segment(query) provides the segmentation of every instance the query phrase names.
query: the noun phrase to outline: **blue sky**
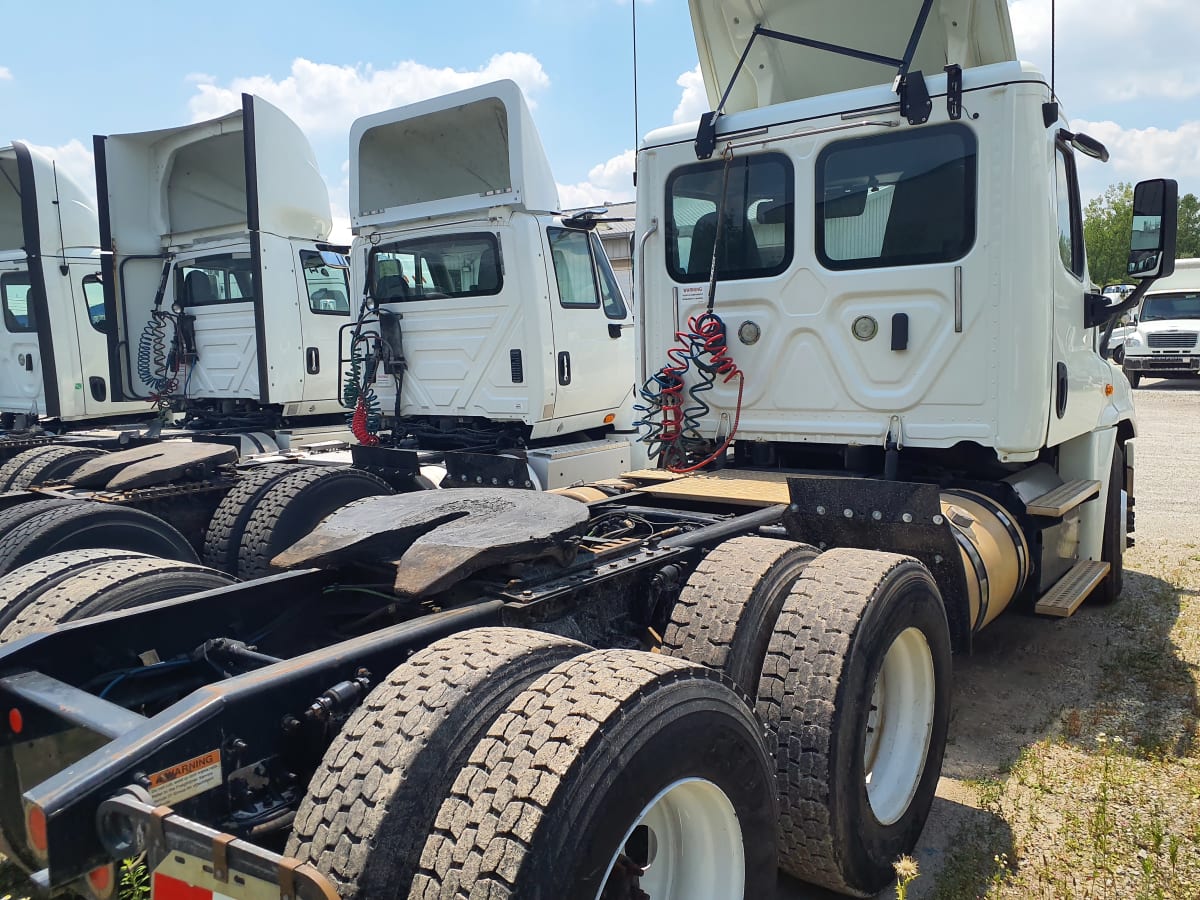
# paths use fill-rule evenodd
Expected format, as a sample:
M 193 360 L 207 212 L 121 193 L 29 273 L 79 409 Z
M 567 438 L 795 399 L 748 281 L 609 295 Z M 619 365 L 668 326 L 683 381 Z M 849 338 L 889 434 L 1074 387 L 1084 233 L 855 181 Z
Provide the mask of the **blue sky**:
M 629 0 L 453 0 L 334 5 L 327 3 L 211 0 L 201 6 L 121 0 L 109 5 L 61 0 L 51 3 L 6 4 L 4 47 L 0 48 L 0 142 L 18 138 L 55 150 L 68 172 L 87 174 L 92 134 L 150 130 L 228 112 L 242 89 L 260 93 L 297 119 L 312 141 L 339 215 L 345 215 L 347 129 L 352 118 L 496 77 L 513 77 L 526 89 L 566 206 L 630 197 L 634 135 Z M 1165 174 L 1178 176 L 1183 190 L 1200 191 L 1200 62 L 1193 43 L 1200 30 L 1200 5 L 1191 0 L 1157 0 L 1149 5 L 1120 0 L 1058 0 L 1058 89 L 1077 123 L 1109 144 L 1114 162 L 1084 170 L 1085 193 L 1095 194 L 1112 181 Z M 694 117 L 706 106 L 695 74 L 696 52 L 685 0 L 638 0 L 640 131 Z M 1049 0 L 1009 0 L 1019 54 L 1049 69 Z

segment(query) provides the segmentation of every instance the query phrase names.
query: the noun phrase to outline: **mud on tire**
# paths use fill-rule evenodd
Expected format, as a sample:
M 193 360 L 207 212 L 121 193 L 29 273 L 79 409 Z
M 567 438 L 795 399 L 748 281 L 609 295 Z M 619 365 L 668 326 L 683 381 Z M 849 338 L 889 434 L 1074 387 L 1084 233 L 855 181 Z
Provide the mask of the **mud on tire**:
M 330 746 L 298 811 L 286 855 L 306 860 L 333 879 L 343 900 L 402 895 L 415 874 L 418 858 L 442 802 L 476 744 L 507 704 L 540 674 L 590 649 L 576 641 L 524 629 L 482 627 L 439 640 L 401 665 L 370 694 Z

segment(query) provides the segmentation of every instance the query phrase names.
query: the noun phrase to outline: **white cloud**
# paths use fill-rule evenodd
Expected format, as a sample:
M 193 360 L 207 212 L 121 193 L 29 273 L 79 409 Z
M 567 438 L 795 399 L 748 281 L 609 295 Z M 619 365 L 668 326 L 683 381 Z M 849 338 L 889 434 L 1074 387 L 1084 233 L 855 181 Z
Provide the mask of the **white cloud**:
M 698 122 L 701 116 L 710 111 L 710 107 L 699 63 L 695 68 L 680 75 L 676 83 L 683 89 L 680 101 L 673 114 L 673 123 L 677 124 Z
M 68 143 L 58 146 L 47 146 L 26 142 L 28 146 L 55 161 L 58 171 L 64 174 L 77 184 L 94 203 L 96 194 L 94 162 L 92 150 L 77 139 L 72 139 Z
M 1185 122 L 1176 129 L 1149 128 L 1128 130 L 1112 120 L 1095 122 L 1076 120 L 1071 123 L 1074 130 L 1084 132 L 1104 143 L 1110 152 L 1110 161 L 1105 165 L 1078 154 L 1081 186 L 1084 201 L 1103 192 L 1108 185 L 1117 181 L 1135 182 L 1148 178 L 1167 177 L 1179 180 L 1181 193 L 1200 193 L 1200 121 Z
M 280 80 L 267 76 L 239 77 L 222 86 L 203 74 L 188 76 L 198 91 L 188 102 L 193 122 L 218 117 L 241 107 L 240 93 L 255 93 L 283 110 L 304 130 L 311 134 L 346 134 L 354 118 L 507 77 L 519 84 L 532 106 L 532 97 L 551 83 L 539 60 L 527 53 L 509 52 L 494 55 L 487 64 L 473 71 L 429 67 L 407 59 L 386 70 L 368 65 L 336 65 L 295 58 L 288 76 Z
M 14 79 L 10 69 L 4 66 L 0 66 L 0 81 L 8 81 Z
M 565 209 L 570 209 L 629 201 L 634 199 L 633 173 L 635 164 L 635 151 L 630 149 L 590 169 L 586 181 L 568 185 L 558 184 L 561 205 Z

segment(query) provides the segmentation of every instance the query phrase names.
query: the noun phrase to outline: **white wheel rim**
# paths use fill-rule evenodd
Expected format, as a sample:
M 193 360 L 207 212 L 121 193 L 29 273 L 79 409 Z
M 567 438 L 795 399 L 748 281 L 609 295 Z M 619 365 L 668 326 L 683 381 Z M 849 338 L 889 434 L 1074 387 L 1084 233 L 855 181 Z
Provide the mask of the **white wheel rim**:
M 639 878 L 639 887 L 654 900 L 738 900 L 744 896 L 745 876 L 744 850 L 740 826 L 733 805 L 722 790 L 707 780 L 692 777 L 671 784 L 650 801 L 627 832 L 610 862 L 595 900 L 600 900 L 619 860 L 632 859 L 638 865 L 648 862 Z
M 884 825 L 893 824 L 904 815 L 916 792 L 925 769 L 935 710 L 935 676 L 931 650 L 923 634 L 916 627 L 909 627 L 899 634 L 888 649 L 873 688 L 864 741 L 864 767 L 868 801 L 877 820 Z

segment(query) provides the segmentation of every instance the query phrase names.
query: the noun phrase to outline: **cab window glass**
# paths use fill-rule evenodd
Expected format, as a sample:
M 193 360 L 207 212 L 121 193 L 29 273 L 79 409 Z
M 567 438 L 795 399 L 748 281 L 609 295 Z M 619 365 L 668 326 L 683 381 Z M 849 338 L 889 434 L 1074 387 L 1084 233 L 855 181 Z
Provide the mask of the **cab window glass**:
M 503 281 L 499 242 L 493 233 L 465 233 L 455 235 L 420 238 L 381 245 L 372 251 L 369 262 L 371 296 L 379 303 L 401 302 L 494 295 L 501 292 Z
M 11 333 L 36 333 L 37 325 L 31 300 L 30 278 L 27 272 L 11 272 L 0 275 L 0 305 L 3 309 L 3 318 L 6 329 Z
M 252 260 L 249 255 L 219 254 L 181 262 L 176 265 L 175 275 L 176 300 L 186 307 L 250 301 L 256 298 L 256 279 Z
M 1081 237 L 1081 220 L 1078 210 L 1078 198 L 1074 175 L 1073 161 L 1060 146 L 1056 151 L 1056 200 L 1059 254 L 1064 266 L 1076 276 L 1081 278 L 1083 274 L 1083 249 Z
M 842 270 L 950 262 L 964 257 L 974 243 L 976 228 L 976 140 L 969 128 L 953 125 L 919 129 L 915 131 L 834 142 L 823 150 L 817 159 L 816 252 L 824 268 Z
M 666 190 L 667 266 L 673 279 L 680 282 L 709 281 L 718 236 L 717 273 L 719 279 L 744 279 L 773 276 L 784 271 L 792 261 L 794 236 L 793 170 L 790 160 L 782 154 L 771 153 L 737 158 L 694 165 L 679 169 L 669 177 Z M 717 222 L 719 206 L 723 214 L 720 230 Z M 723 204 L 721 198 L 723 183 L 725 187 Z
M 100 277 L 96 275 L 88 275 L 82 279 L 82 286 L 84 301 L 87 311 L 89 320 L 93 328 L 99 331 L 105 331 L 106 320 L 103 285 Z
M 350 293 L 348 264 L 345 257 L 331 251 L 316 252 L 302 249 L 299 253 L 311 311 L 323 315 L 350 315 L 349 297 Z
M 593 254 L 598 272 L 601 297 L 606 316 L 613 319 L 622 319 L 626 317 L 627 310 L 621 290 L 601 241 L 593 232 L 590 236 Z
M 600 306 L 599 296 L 587 232 L 553 227 L 547 229 L 561 306 L 569 308 L 594 308 Z

